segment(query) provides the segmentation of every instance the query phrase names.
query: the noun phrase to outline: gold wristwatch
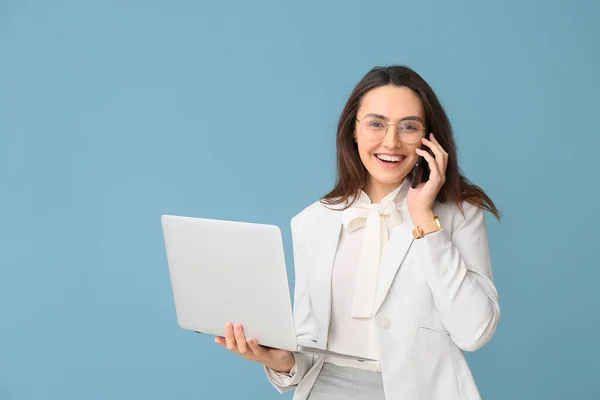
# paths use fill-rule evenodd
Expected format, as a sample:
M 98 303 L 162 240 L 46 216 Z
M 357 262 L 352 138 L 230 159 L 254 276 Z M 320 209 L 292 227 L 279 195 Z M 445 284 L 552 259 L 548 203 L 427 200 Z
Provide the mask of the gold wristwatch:
M 442 229 L 442 227 L 437 216 L 435 216 L 433 221 L 422 226 L 417 226 L 413 231 L 413 235 L 415 239 L 419 239 L 430 233 L 432 233 L 438 231 Z

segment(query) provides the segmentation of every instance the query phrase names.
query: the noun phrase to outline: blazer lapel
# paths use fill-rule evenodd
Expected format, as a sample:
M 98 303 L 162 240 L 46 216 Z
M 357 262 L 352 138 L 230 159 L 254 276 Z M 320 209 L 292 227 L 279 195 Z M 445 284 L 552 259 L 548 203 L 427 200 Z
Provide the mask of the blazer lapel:
M 314 233 L 315 242 L 315 250 L 311 282 L 311 293 L 313 313 L 317 327 L 318 333 L 318 341 L 319 345 L 326 346 L 331 312 L 331 292 L 332 272 L 336 253 L 342 226 L 341 219 L 341 215 L 339 211 L 329 211 L 323 216 Z
M 387 295 L 397 273 L 404 260 L 406 255 L 412 244 L 414 239 L 412 232 L 411 218 L 407 206 L 406 199 L 402 204 L 400 211 L 402 216 L 403 222 L 393 230 L 384 254 L 382 258 L 379 271 L 377 287 L 373 311 L 373 315 L 377 314 Z

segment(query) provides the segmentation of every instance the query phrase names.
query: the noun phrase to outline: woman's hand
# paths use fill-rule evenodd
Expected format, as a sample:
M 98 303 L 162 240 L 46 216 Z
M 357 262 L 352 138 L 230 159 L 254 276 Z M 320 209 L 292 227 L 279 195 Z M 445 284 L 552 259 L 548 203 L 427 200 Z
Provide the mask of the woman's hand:
M 436 198 L 439 192 L 446 180 L 446 171 L 448 160 L 448 155 L 436 139 L 432 133 L 429 140 L 423 137 L 422 143 L 430 149 L 434 153 L 435 159 L 429 152 L 416 148 L 417 154 L 424 157 L 431 171 L 428 181 L 419 183 L 417 187 L 409 189 L 407 201 L 412 220 L 415 226 L 426 224 L 434 219 L 433 206 Z
M 234 325 L 228 321 L 225 327 L 225 337 L 216 337 L 214 342 L 240 355 L 246 359 L 260 363 L 270 368 L 275 371 L 280 372 L 289 373 L 295 364 L 295 360 L 291 352 L 284 350 L 270 348 L 261 346 L 253 339 L 246 339 L 241 323 Z

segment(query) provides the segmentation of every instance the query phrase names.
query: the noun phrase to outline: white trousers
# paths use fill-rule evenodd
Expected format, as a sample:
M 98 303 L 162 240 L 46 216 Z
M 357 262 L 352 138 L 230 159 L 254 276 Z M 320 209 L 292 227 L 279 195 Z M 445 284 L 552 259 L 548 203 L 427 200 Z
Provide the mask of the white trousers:
M 325 362 L 317 379 L 309 395 L 308 400 L 385 400 L 381 373 L 349 367 L 338 366 L 331 363 Z

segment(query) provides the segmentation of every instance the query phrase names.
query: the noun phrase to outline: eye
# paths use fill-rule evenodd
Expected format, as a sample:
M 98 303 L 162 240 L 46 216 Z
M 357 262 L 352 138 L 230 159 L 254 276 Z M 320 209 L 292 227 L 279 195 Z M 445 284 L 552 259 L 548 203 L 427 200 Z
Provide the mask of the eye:
M 380 129 L 385 128 L 385 122 L 380 119 L 374 118 L 370 118 L 365 121 L 367 127 L 369 128 L 376 129 Z
M 415 121 L 405 121 L 400 125 L 400 129 L 412 132 L 421 130 L 422 128 L 421 124 Z

